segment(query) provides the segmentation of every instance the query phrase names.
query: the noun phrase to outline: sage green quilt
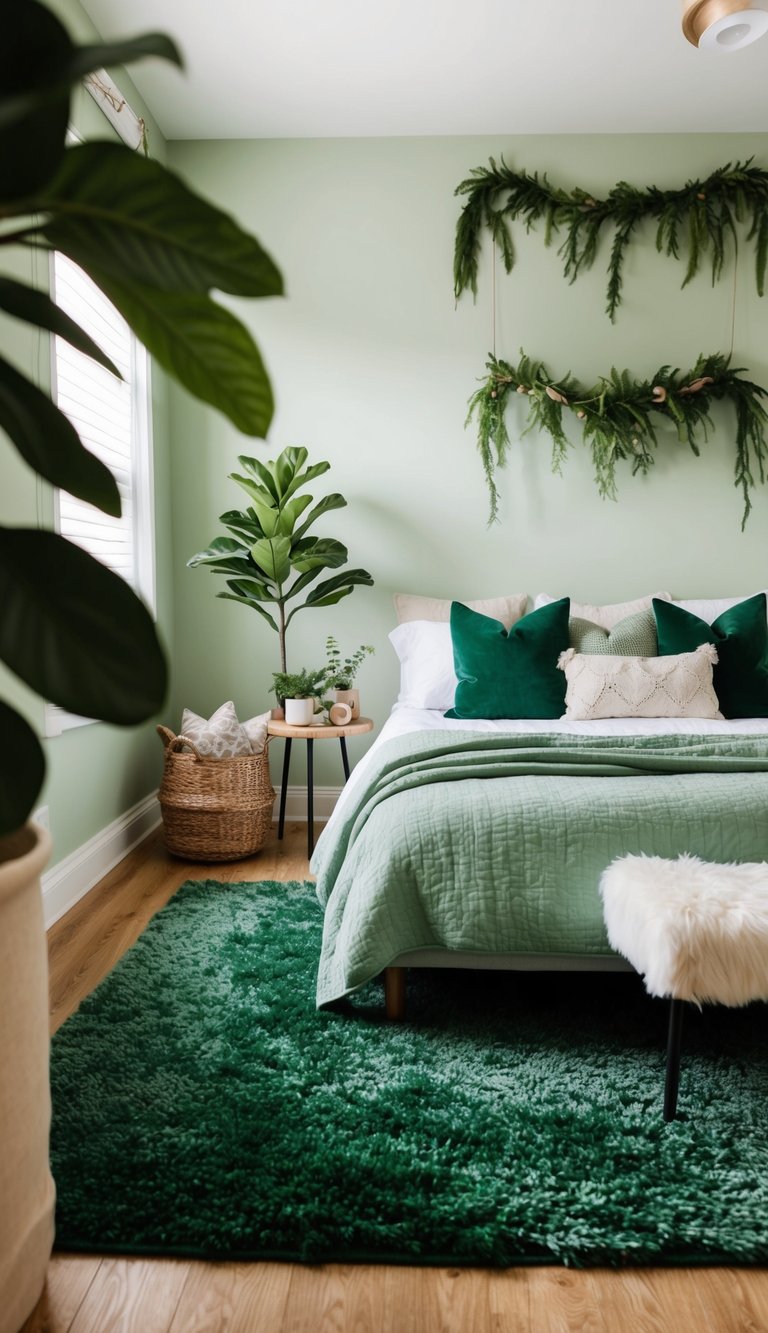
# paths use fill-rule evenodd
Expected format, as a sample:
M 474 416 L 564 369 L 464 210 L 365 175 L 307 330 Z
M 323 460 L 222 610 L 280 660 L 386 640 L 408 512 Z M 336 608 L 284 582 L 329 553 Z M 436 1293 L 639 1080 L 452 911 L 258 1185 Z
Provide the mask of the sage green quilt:
M 598 738 L 441 731 L 408 734 L 383 744 L 367 773 L 322 834 L 311 863 L 325 920 L 317 989 L 318 1006 L 337 1000 L 372 978 L 402 952 L 425 947 L 490 953 L 509 952 L 610 955 L 598 889 L 600 874 L 615 857 L 631 852 L 673 857 L 684 851 L 718 862 L 768 860 L 768 736 L 671 736 Z

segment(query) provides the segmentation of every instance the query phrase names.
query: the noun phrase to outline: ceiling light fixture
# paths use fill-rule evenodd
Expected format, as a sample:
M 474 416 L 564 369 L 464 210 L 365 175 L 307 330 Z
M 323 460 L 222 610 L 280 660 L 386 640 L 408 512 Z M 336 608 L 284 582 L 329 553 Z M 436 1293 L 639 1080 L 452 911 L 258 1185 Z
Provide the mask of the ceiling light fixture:
M 686 38 L 699 49 L 726 53 L 739 50 L 755 41 L 768 31 L 768 0 L 683 0 L 683 31 Z

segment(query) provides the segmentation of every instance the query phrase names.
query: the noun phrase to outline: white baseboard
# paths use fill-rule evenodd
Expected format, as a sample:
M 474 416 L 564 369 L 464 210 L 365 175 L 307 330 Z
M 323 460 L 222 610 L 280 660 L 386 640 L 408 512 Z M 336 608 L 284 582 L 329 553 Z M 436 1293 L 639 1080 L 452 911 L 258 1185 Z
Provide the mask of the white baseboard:
M 156 792 L 143 799 L 42 876 L 43 907 L 46 929 L 62 916 L 162 821 Z M 338 787 L 314 786 L 314 817 L 317 822 L 328 821 L 342 789 Z M 293 822 L 307 822 L 307 786 L 288 786 L 286 803 L 286 820 Z M 275 800 L 273 817 L 276 822 L 279 815 L 279 790 Z
M 328 821 L 343 788 L 334 786 L 322 786 L 314 785 L 313 815 L 316 821 L 323 822 Z M 293 822 L 307 822 L 307 796 L 308 790 L 306 786 L 289 786 L 287 790 L 286 809 L 286 820 Z M 273 817 L 276 822 L 279 816 L 280 793 L 278 786 L 274 806 Z
M 155 792 L 140 801 L 42 876 L 42 891 L 46 929 L 63 915 L 160 823 L 160 806 Z

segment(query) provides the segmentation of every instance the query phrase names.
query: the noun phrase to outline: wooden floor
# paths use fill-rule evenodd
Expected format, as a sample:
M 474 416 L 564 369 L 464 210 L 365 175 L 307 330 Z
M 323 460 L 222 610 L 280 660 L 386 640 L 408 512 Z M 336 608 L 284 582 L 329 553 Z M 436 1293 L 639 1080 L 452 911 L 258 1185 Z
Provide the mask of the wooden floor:
M 528 1267 L 497 1271 L 382 1266 L 206 1263 L 194 1261 L 55 1255 L 50 1264 L 46 1292 L 22 1333 L 242 1333 L 572 1333 L 768 1333 L 768 1271 L 724 1269 L 610 1271 Z M 49 933 L 51 1029 L 56 1029 L 135 941 L 148 921 L 186 878 L 251 879 L 306 879 L 306 825 L 290 825 L 281 844 L 274 835 L 257 858 L 233 864 L 208 867 L 168 858 L 158 834 L 151 836 L 71 910 Z

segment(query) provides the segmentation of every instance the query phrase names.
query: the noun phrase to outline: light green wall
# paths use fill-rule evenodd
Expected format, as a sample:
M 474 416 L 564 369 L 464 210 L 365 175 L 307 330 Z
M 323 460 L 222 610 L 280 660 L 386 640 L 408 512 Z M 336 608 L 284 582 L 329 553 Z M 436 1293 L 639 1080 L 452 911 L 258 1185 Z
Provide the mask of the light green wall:
M 92 723 L 44 741 L 49 772 L 39 804 L 48 804 L 54 848 L 51 866 L 88 840 L 158 785 L 162 748 L 151 723 L 131 731 Z M 157 610 L 164 642 L 168 643 L 172 623 L 171 530 L 167 386 L 162 374 L 153 369 L 154 488 L 157 531 Z M 21 460 L 4 436 L 0 440 L 0 521 L 17 525 L 51 526 L 53 511 L 52 491 Z M 0 314 L 0 351 L 47 389 L 50 382 L 50 353 L 48 337 Z M 72 124 L 83 137 L 115 137 L 111 128 L 85 89 L 78 89 L 73 100 Z M 22 710 L 39 732 L 45 717 L 42 702 L 5 670 L 0 676 L 0 695 Z M 61 0 L 53 5 L 76 40 L 89 41 L 98 36 L 76 0 Z M 115 74 L 135 110 L 147 120 L 152 154 L 165 158 L 164 140 L 124 71 Z M 47 283 L 47 260 L 18 250 L 11 258 L 16 276 L 44 287 Z
M 597 497 L 586 452 L 577 442 L 561 479 L 550 475 L 548 441 L 531 435 L 519 443 L 522 418 L 509 417 L 514 454 L 501 480 L 501 523 L 486 528 L 487 501 L 472 432 L 462 428 L 467 404 L 491 344 L 490 270 L 486 249 L 477 304 L 466 295 L 454 309 L 451 253 L 458 206 L 452 190 L 471 168 L 503 153 L 509 162 L 602 193 L 621 179 L 670 187 L 731 160 L 754 154 L 765 164 L 768 136 L 609 136 L 171 143 L 172 166 L 255 231 L 285 271 L 287 300 L 236 304 L 262 345 L 276 388 L 278 407 L 268 446 L 242 439 L 221 419 L 172 389 L 177 671 L 176 701 L 206 713 L 231 696 L 244 716 L 267 706 L 270 675 L 277 665 L 275 637 L 252 611 L 214 598 L 215 579 L 205 570 L 184 570 L 184 561 L 218 532 L 217 514 L 242 504 L 240 490 L 226 478 L 240 452 L 274 455 L 288 442 L 332 463 L 327 486 L 345 493 L 350 507 L 323 520 L 322 530 L 347 542 L 352 563 L 369 568 L 377 582 L 333 609 L 303 612 L 290 629 L 289 666 L 320 664 L 326 633 L 334 632 L 345 648 L 371 641 L 378 651 L 360 673 L 364 708 L 382 722 L 396 694 L 398 667 L 386 637 L 394 622 L 391 595 L 396 589 L 470 598 L 541 589 L 591 600 L 622 599 L 663 587 L 687 596 L 748 592 L 767 584 L 768 494 L 759 494 L 746 534 L 740 534 L 741 501 L 733 486 L 733 419 L 724 408 L 700 461 L 672 442 L 660 447 L 658 463 L 647 480 L 622 474 L 618 504 Z M 655 254 L 652 228 L 640 233 L 627 258 L 624 304 L 614 327 L 603 313 L 605 248 L 594 271 L 568 287 L 555 250 L 516 228 L 517 268 L 498 279 L 498 352 L 514 360 L 521 345 L 560 374 L 570 370 L 588 383 L 614 365 L 649 374 L 665 362 L 688 368 L 699 353 L 728 349 L 731 335 L 732 271 L 714 290 L 703 273 L 681 293 L 682 267 Z M 734 361 L 768 386 L 768 302 L 755 296 L 752 261 L 745 247 L 738 268 Z M 318 756 L 320 782 L 339 781 L 337 754 Z

